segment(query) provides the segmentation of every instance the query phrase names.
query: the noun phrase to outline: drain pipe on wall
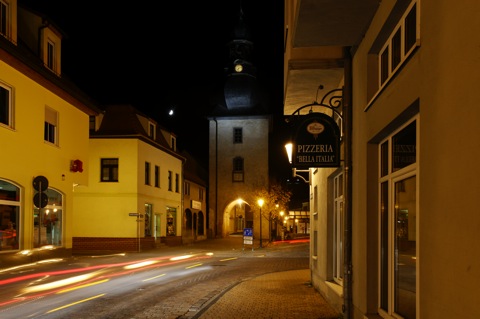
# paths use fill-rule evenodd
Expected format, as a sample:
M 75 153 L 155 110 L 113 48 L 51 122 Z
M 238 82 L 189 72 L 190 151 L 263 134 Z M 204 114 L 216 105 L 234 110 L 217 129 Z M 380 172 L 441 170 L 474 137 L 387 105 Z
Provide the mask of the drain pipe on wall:
M 344 248 L 344 284 L 343 288 L 344 300 L 343 310 L 345 319 L 349 319 L 353 318 L 352 305 L 352 275 L 353 277 L 352 268 L 352 119 L 353 112 L 352 109 L 352 58 L 350 53 L 351 47 L 344 48 L 345 63 L 344 67 L 345 73 L 343 100 L 343 112 L 345 129 L 344 144 L 344 153 L 345 159 L 344 163 L 345 193 L 345 222 L 344 239 L 345 243 Z
M 215 131 L 216 136 L 215 137 L 215 214 L 214 223 L 215 221 L 214 228 L 214 238 L 218 237 L 217 236 L 218 228 L 217 224 L 218 214 L 218 123 L 216 118 L 213 118 L 214 121 L 216 126 Z

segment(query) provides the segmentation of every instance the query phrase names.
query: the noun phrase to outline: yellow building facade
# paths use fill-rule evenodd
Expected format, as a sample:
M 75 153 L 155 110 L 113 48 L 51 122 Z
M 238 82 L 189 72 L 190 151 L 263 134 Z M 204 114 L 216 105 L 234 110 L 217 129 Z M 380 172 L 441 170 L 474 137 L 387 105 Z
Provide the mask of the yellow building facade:
M 59 77 L 61 56 L 56 48 L 61 46 L 62 33 L 52 25 L 41 29 L 42 18 L 18 7 L 15 1 L 8 1 L 7 26 L 0 37 L 0 93 L 1 97 L 0 112 L 0 209 L 1 252 L 29 250 L 43 246 L 71 248 L 74 225 L 73 184 L 87 184 L 87 174 L 72 170 L 72 162 L 83 163 L 83 169 L 88 170 L 88 156 L 89 144 L 88 137 L 89 117 L 98 114 L 98 109 L 87 101 L 84 96 L 70 93 L 73 85 Z M 33 51 L 39 54 L 35 57 L 25 57 L 25 44 L 19 45 L 19 37 L 28 37 L 26 44 L 34 47 Z M 34 29 L 42 32 L 29 33 Z M 43 41 L 48 37 L 49 41 Z

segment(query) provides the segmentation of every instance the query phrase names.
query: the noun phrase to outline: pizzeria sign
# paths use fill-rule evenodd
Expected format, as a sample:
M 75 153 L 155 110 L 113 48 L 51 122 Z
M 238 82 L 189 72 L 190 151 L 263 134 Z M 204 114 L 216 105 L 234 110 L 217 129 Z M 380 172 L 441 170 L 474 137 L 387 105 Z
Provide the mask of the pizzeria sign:
M 312 167 L 340 167 L 340 130 L 333 118 L 323 113 L 311 113 L 309 114 L 300 116 L 300 119 L 296 121 L 293 137 L 292 159 L 292 163 L 295 168 L 305 169 Z

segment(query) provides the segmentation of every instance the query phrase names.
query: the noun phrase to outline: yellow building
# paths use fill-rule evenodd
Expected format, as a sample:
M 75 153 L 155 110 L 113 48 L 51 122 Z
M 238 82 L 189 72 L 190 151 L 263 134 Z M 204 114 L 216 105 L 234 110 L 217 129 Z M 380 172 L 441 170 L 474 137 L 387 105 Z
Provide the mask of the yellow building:
M 285 20 L 286 50 L 285 59 L 285 116 L 312 101 L 312 91 L 318 94 L 317 105 L 312 106 L 316 112 L 334 113 L 322 97 L 331 90 L 338 90 L 341 102 L 336 120 L 341 130 L 342 161 L 338 167 L 311 166 L 308 170 L 310 187 L 311 255 L 312 283 L 319 292 L 347 318 L 479 318 L 480 312 L 476 305 L 480 297 L 479 258 L 474 248 L 480 245 L 478 230 L 480 223 L 476 199 L 480 189 L 480 170 L 476 162 L 479 155 L 480 110 L 477 106 L 476 91 L 480 76 L 476 71 L 479 67 L 480 3 L 471 1 L 443 2 L 422 0 L 400 1 L 286 1 Z
M 97 118 L 96 128 L 90 131 L 90 150 L 88 160 L 90 167 L 87 173 L 89 182 L 85 185 L 80 183 L 74 187 L 74 205 L 76 213 L 73 222 L 75 226 L 73 233 L 73 251 L 95 250 L 130 251 L 152 248 L 161 243 L 182 243 L 183 212 L 182 191 L 184 158 L 176 152 L 176 139 L 175 135 L 163 129 L 153 120 L 129 105 L 112 105 L 107 107 L 104 113 Z
M 182 233 L 183 243 L 190 243 L 207 239 L 207 227 L 208 223 L 207 206 L 207 200 L 208 190 L 207 185 L 208 173 L 192 155 L 185 151 L 180 154 L 185 158 L 184 171 L 183 203 L 184 211 L 184 229 Z
M 56 25 L 44 17 L 17 6 L 17 0 L 1 1 L 2 22 L 0 31 L 0 252 L 8 252 L 31 249 L 47 245 L 58 248 L 71 248 L 74 230 L 73 185 L 88 183 L 88 175 L 74 168 L 81 168 L 88 171 L 89 131 L 89 116 L 98 115 L 98 110 L 73 84 L 62 78 L 61 67 L 61 42 L 64 35 Z

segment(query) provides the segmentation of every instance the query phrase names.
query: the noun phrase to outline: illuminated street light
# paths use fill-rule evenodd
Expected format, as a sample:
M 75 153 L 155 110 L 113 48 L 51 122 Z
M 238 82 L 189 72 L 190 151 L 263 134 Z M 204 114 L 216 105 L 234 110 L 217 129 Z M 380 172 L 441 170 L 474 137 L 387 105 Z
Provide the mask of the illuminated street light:
M 258 204 L 260 208 L 260 212 L 259 216 L 260 220 L 260 248 L 262 248 L 262 214 L 261 209 L 264 203 L 264 200 L 262 199 L 258 199 Z

